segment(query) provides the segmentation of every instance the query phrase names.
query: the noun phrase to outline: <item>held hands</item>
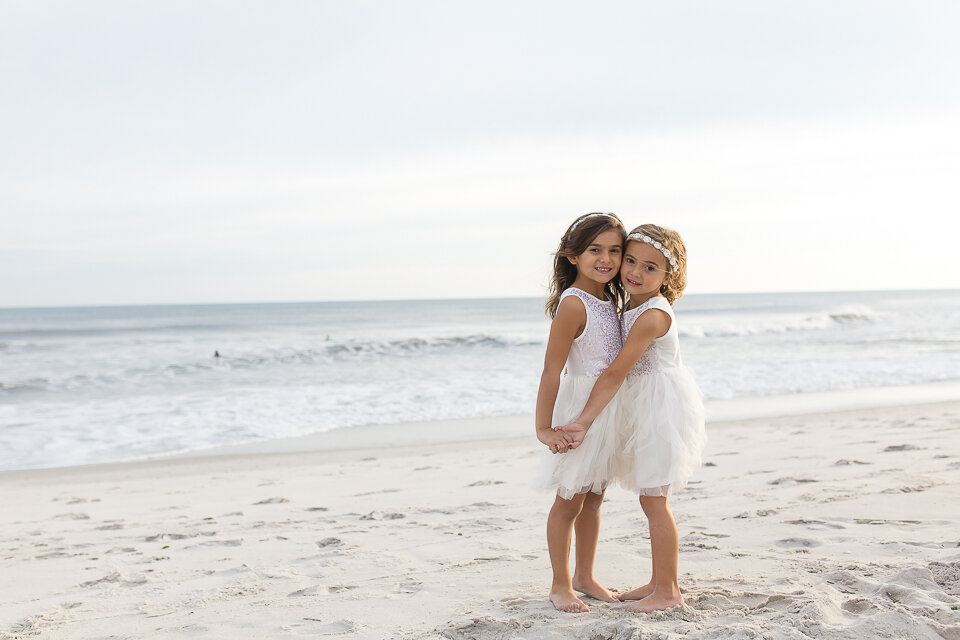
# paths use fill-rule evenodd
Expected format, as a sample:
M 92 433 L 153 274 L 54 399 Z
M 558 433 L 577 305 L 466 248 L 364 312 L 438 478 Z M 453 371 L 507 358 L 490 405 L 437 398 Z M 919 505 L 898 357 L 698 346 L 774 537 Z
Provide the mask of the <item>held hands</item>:
M 567 425 L 560 426 L 555 428 L 556 431 L 563 433 L 569 437 L 570 439 L 569 449 L 575 449 L 582 443 L 588 429 L 588 427 L 578 422 L 574 422 Z
M 571 436 L 563 432 L 547 427 L 537 429 L 537 436 L 539 440 L 549 448 L 552 453 L 566 453 L 572 441 Z

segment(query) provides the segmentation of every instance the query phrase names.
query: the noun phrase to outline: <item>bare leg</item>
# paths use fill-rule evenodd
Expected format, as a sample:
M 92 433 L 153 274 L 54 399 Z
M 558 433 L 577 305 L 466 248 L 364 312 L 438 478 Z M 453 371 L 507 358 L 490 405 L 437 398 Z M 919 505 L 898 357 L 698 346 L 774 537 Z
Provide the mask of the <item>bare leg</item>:
M 670 608 L 684 604 L 677 580 L 678 570 L 678 557 L 679 537 L 675 522 L 666 497 L 642 496 L 641 503 L 648 518 L 651 535 L 653 561 L 656 568 L 656 576 L 652 593 L 640 600 L 626 607 L 627 611 L 640 612 L 648 612 Z
M 567 612 L 585 612 L 590 610 L 574 593 L 569 568 L 569 556 L 573 525 L 583 506 L 584 494 L 579 494 L 567 501 L 558 495 L 548 517 L 547 526 L 547 538 L 549 554 L 553 571 L 553 580 L 549 597 L 557 610 Z
M 617 598 L 608 590 L 596 581 L 594 574 L 594 567 L 599 536 L 600 513 L 603 500 L 603 494 L 589 493 L 584 494 L 583 506 L 574 523 L 576 536 L 575 553 L 575 570 L 572 581 L 573 589 L 596 599 L 611 602 L 618 602 Z
M 656 557 L 652 552 L 655 544 L 654 540 L 655 532 L 653 528 L 649 526 L 649 531 L 651 547 L 651 577 L 648 583 L 618 596 L 621 601 L 638 600 L 645 598 L 653 592 L 656 581 L 657 573 L 657 566 Z M 647 512 L 647 507 L 644 501 L 644 496 L 640 496 L 640 504 L 649 521 L 649 515 Z

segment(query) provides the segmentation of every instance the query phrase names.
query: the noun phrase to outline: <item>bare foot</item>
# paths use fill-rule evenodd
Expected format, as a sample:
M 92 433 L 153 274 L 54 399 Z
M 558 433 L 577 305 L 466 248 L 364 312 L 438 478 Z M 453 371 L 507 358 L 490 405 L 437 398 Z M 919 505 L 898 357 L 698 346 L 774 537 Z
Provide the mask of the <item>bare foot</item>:
M 618 598 L 614 594 L 592 578 L 588 580 L 579 580 L 575 578 L 572 583 L 575 590 L 595 599 L 608 602 L 618 602 Z
M 636 602 L 626 606 L 625 610 L 632 612 L 647 613 L 655 611 L 669 609 L 674 607 L 683 605 L 683 599 L 680 594 L 663 596 L 655 592 L 654 593 Z
M 575 613 L 584 612 L 588 612 L 589 608 L 574 594 L 572 590 L 562 589 L 564 590 L 552 590 L 549 597 L 554 606 L 558 611 Z
M 652 582 L 619 595 L 618 597 L 620 601 L 640 600 L 650 595 L 654 590 L 654 585 Z

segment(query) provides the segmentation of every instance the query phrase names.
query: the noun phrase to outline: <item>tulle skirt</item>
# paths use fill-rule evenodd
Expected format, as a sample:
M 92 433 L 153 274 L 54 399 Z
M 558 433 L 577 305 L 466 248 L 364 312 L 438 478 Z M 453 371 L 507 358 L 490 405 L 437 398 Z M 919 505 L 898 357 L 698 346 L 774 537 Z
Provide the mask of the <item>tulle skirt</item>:
M 553 490 L 564 499 L 571 499 L 575 494 L 589 492 L 602 493 L 611 482 L 615 480 L 620 462 L 620 437 L 616 424 L 619 393 L 596 418 L 579 446 L 565 453 L 553 454 L 544 449 L 534 485 L 538 489 Z M 553 415 L 553 427 L 571 423 L 577 418 L 585 405 L 596 381 L 597 377 L 578 375 L 568 375 L 561 379 Z
M 706 441 L 702 395 L 690 371 L 681 366 L 666 368 L 651 374 L 628 376 L 620 391 L 620 398 L 617 404 L 618 446 L 621 452 L 617 474 L 619 483 L 625 488 L 640 495 L 665 496 L 683 487 L 701 463 L 701 457 Z

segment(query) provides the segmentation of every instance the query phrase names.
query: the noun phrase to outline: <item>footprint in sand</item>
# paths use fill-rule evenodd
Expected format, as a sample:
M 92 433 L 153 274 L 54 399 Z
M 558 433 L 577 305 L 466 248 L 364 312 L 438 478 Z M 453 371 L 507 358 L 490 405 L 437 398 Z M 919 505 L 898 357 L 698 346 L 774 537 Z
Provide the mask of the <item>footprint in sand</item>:
M 815 540 L 803 538 L 785 538 L 777 541 L 777 544 L 782 547 L 800 549 L 807 549 L 817 547 L 822 545 L 822 543 Z
M 288 503 L 289 499 L 282 497 L 274 497 L 272 498 L 265 499 L 258 502 L 254 503 L 253 502 L 254 506 L 271 504 L 275 504 Z
M 782 612 L 796 613 L 800 610 L 801 604 L 797 599 L 789 595 L 776 594 L 770 596 L 763 602 L 757 605 L 753 608 L 770 610 Z
M 339 538 L 333 537 L 328 537 L 316 542 L 316 545 L 320 548 L 324 548 L 340 546 L 342 542 Z
M 331 591 L 326 587 L 321 585 L 315 585 L 313 586 L 301 589 L 288 594 L 287 597 L 307 597 L 311 596 L 324 595 Z
M 369 520 L 373 521 L 402 519 L 406 517 L 404 513 L 372 511 L 364 515 L 360 516 L 360 520 Z
M 836 523 L 832 523 L 820 520 L 796 519 L 798 520 L 793 520 L 787 521 L 788 524 L 799 525 L 805 525 L 813 529 L 845 529 L 844 526 Z
M 753 517 L 754 515 L 758 517 L 767 517 L 778 513 L 778 509 L 760 509 L 762 510 L 757 510 L 752 514 L 749 512 L 743 512 L 733 517 L 736 519 L 743 519 Z
M 139 575 L 125 576 L 119 572 L 115 572 L 94 580 L 80 583 L 78 587 L 85 588 L 89 588 L 98 586 L 107 583 L 117 583 L 126 586 L 138 586 L 146 583 L 147 579 L 143 576 Z
M 523 637 L 525 630 L 533 625 L 533 620 L 520 621 L 515 619 L 501 620 L 488 617 L 478 617 L 466 622 L 450 622 L 444 627 L 435 629 L 438 636 L 452 640 L 472 640 L 482 638 L 506 638 Z M 594 636 L 590 637 L 609 637 L 607 636 Z
M 220 546 L 227 547 L 237 547 L 242 546 L 243 542 L 242 538 L 240 539 L 218 540 L 205 541 L 184 547 L 188 549 L 200 547 L 216 547 Z
M 405 594 L 413 594 L 419 592 L 422 588 L 422 583 L 412 578 L 407 578 L 406 580 L 396 585 L 394 590 L 398 593 Z
M 859 615 L 879 608 L 866 598 L 854 598 L 843 603 L 840 607 L 845 611 Z
M 919 450 L 920 448 L 914 445 L 910 444 L 902 444 L 900 445 L 894 445 L 888 446 L 882 451 L 887 452 L 895 452 L 906 451 Z
M 799 484 L 806 483 L 814 483 L 819 481 L 815 479 L 805 478 L 783 477 L 775 480 L 769 481 L 768 484 L 773 485 Z
M 289 593 L 287 597 L 306 597 L 336 593 L 357 589 L 357 585 L 332 585 L 328 586 L 320 585 L 314 585 Z

